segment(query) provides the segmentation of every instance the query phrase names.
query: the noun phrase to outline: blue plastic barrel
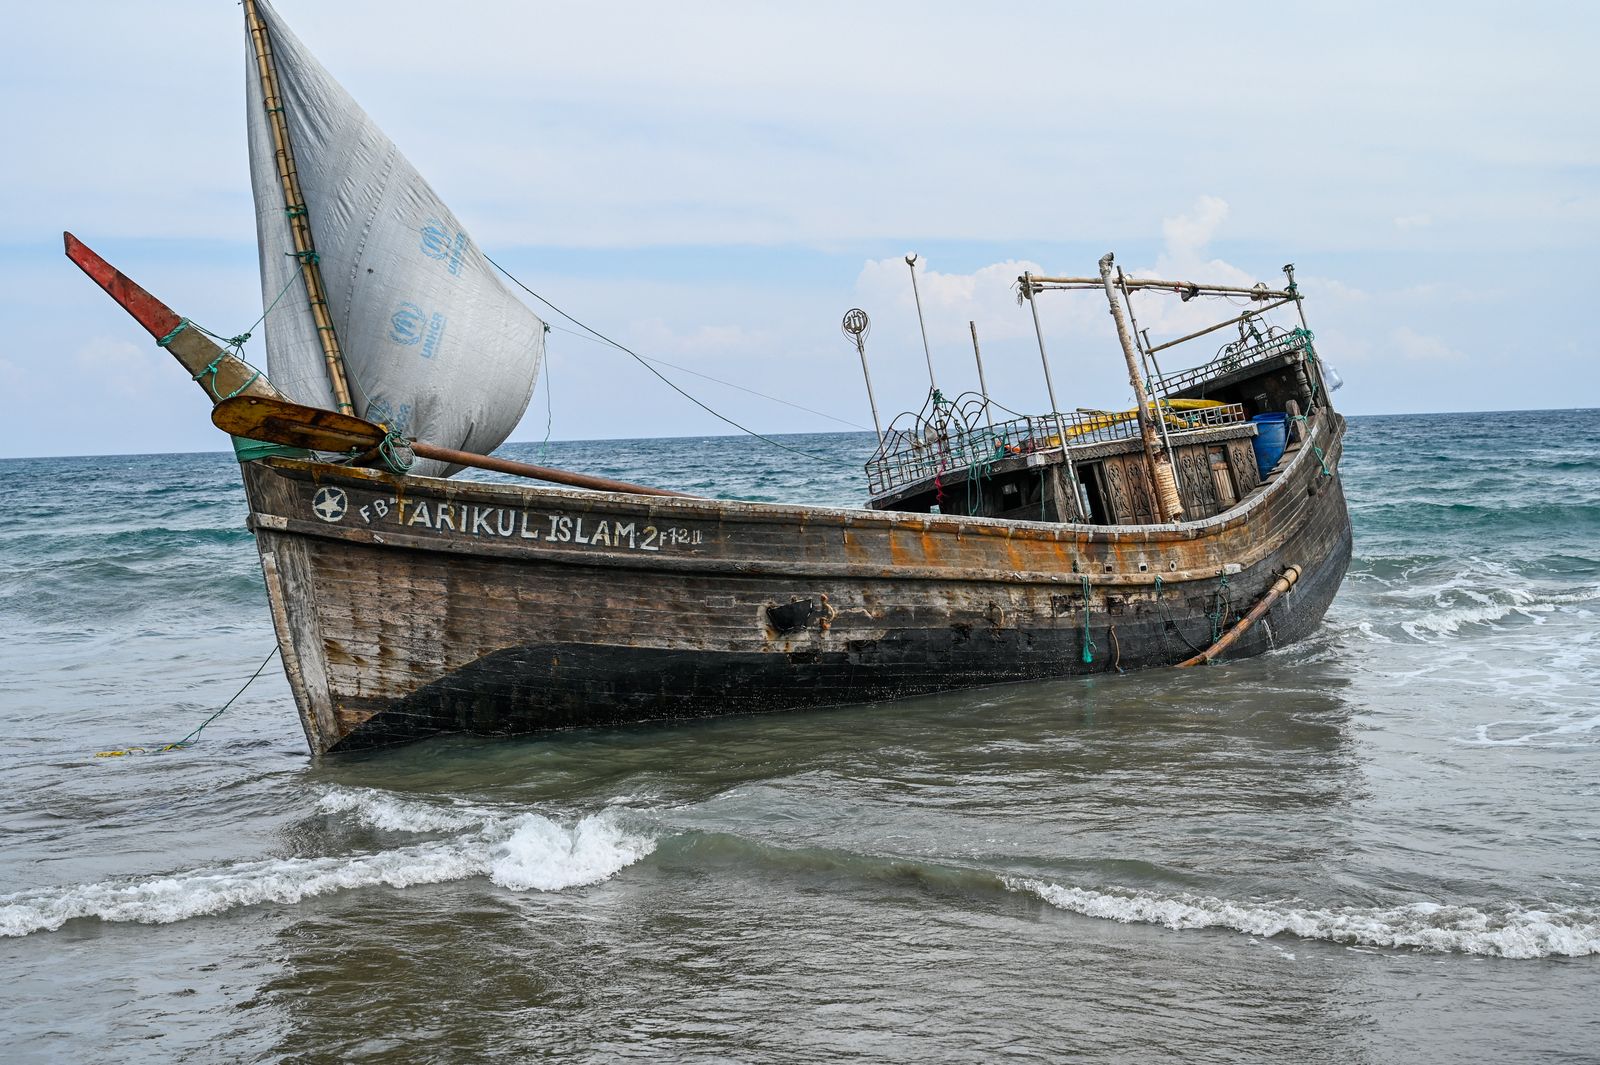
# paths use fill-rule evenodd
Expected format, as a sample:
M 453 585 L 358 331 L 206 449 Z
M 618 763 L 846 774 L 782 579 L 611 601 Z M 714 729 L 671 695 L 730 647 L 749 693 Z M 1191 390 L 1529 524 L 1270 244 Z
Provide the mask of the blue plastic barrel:
M 1253 448 L 1261 477 L 1265 478 L 1277 463 L 1286 449 L 1288 421 L 1287 415 L 1283 413 L 1267 413 L 1254 416 L 1253 421 L 1257 428 L 1257 434 L 1253 441 Z

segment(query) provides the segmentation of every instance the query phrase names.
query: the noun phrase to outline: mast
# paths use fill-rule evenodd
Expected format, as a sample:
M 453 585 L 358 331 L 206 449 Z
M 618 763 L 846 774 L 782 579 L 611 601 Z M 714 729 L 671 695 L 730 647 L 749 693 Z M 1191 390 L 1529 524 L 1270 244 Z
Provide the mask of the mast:
M 1110 304 L 1110 310 L 1125 357 L 1134 393 L 1139 426 L 1162 521 L 1182 521 L 1183 510 L 1171 462 L 1161 448 L 1154 420 L 1160 413 L 1152 414 L 1138 364 L 1138 357 L 1125 314 L 1112 279 L 1113 254 L 1107 253 L 1099 262 L 1102 286 Z
M 244 12 L 253 47 L 268 125 L 273 137 L 278 175 L 297 257 L 305 284 L 311 313 L 321 345 L 331 390 L 338 410 L 355 414 L 340 345 L 330 316 L 326 294 L 286 122 L 275 63 L 267 30 L 254 0 L 243 0 Z

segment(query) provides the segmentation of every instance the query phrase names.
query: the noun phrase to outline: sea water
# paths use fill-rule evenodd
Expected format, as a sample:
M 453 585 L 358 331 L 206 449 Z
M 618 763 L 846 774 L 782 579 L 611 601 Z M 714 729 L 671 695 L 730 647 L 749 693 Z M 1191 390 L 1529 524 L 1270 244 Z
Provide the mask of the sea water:
M 453 736 L 356 757 L 311 761 L 277 661 L 187 749 L 148 754 L 194 730 L 260 666 L 274 644 L 236 464 L 223 454 L 0 461 L 0 717 L 6 728 L 0 808 L 0 1056 L 10 1061 L 953 1060 L 1411 1062 L 1600 1060 L 1600 411 L 1352 419 L 1342 471 L 1355 531 L 1355 560 L 1323 628 L 1303 644 L 1225 666 L 1020 684 L 887 704 L 498 741 Z M 710 495 L 836 504 L 858 501 L 868 436 L 783 437 L 800 454 L 734 438 L 509 445 L 506 455 Z

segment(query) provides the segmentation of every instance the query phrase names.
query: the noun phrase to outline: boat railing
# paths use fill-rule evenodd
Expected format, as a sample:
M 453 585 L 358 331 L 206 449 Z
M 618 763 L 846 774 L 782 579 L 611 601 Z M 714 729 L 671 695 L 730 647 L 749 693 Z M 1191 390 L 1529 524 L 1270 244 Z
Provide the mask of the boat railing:
M 950 470 L 976 468 L 1005 457 L 1028 454 L 1053 446 L 1048 442 L 1055 433 L 1055 421 L 1046 417 L 1026 415 L 975 427 L 957 429 L 952 426 L 941 428 L 925 423 L 905 429 L 891 428 L 878 452 L 866 465 L 870 493 L 876 496 Z
M 1070 448 L 1137 438 L 1140 432 L 1135 411 L 1082 410 L 1058 415 L 1027 415 L 993 423 L 956 429 L 952 424 L 941 427 L 920 420 L 908 429 L 891 428 L 877 454 L 865 464 L 871 494 L 876 496 L 953 471 L 982 472 L 994 462 L 1046 451 L 1059 451 L 1064 438 Z M 1192 409 L 1175 409 L 1163 405 L 1168 436 L 1247 421 L 1242 405 L 1235 403 Z
M 1153 377 L 1154 390 L 1165 396 L 1192 389 L 1209 381 L 1223 377 L 1237 370 L 1287 354 L 1301 352 L 1309 356 L 1314 355 L 1311 331 L 1301 328 L 1286 330 L 1276 326 L 1263 330 L 1252 329 L 1247 335 L 1222 347 L 1212 360 L 1199 366 Z

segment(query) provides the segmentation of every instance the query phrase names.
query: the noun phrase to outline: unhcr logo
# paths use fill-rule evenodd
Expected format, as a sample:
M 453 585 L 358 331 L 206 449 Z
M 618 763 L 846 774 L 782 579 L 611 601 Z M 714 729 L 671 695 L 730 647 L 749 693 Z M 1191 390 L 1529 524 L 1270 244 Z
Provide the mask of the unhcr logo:
M 467 241 L 466 233 L 457 230 L 453 231 L 438 219 L 430 219 L 421 230 L 421 251 L 430 258 L 443 262 L 451 275 L 459 276 Z
M 417 304 L 410 302 L 402 302 L 391 317 L 390 340 L 404 346 L 421 345 L 421 356 L 431 359 L 437 354 L 447 321 L 444 315 L 437 313 L 428 314 Z

